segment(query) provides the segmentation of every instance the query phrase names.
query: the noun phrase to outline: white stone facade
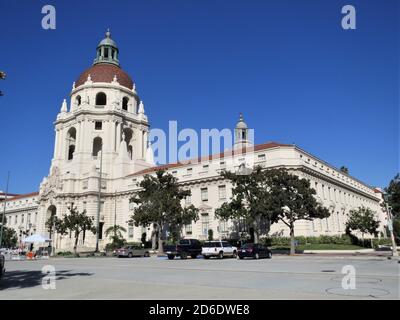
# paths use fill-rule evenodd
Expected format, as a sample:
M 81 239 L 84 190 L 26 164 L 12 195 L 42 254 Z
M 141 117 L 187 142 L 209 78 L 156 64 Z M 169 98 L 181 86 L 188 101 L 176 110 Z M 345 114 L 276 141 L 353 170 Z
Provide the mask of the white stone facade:
M 111 81 L 96 81 L 96 74 L 89 74 L 83 83 L 73 87 L 68 104 L 65 99 L 55 122 L 55 138 L 54 153 L 48 177 L 44 178 L 40 186 L 40 192 L 24 196 L 11 197 L 7 202 L 6 207 L 7 226 L 16 229 L 20 240 L 27 234 L 39 233 L 46 234 L 45 222 L 53 211 L 60 217 L 68 212 L 68 207 L 73 203 L 81 210 L 86 210 L 89 216 L 97 218 L 100 160 L 102 160 L 101 206 L 100 220 L 103 231 L 100 242 L 100 249 L 110 240 L 104 238 L 104 230 L 115 223 L 126 228 L 125 239 L 139 242 L 144 231 L 150 239 L 150 228 L 135 227 L 127 224 L 134 207 L 128 202 L 138 189 L 138 184 L 146 173 L 155 173 L 150 150 L 148 146 L 149 123 L 143 107 L 134 85 L 130 88 L 119 83 L 119 78 L 115 74 Z M 302 177 L 310 180 L 311 186 L 316 189 L 318 200 L 332 211 L 329 219 L 298 222 L 295 227 L 296 235 L 313 236 L 343 234 L 348 212 L 362 205 L 371 208 L 381 221 L 381 230 L 385 226 L 386 216 L 380 207 L 381 193 L 362 182 L 342 172 L 294 145 L 268 143 L 254 147 L 254 153 L 234 155 L 183 165 L 173 165 L 161 166 L 177 177 L 182 187 L 190 189 L 193 195 L 183 203 L 192 204 L 201 209 L 200 219 L 183 229 L 183 236 L 206 240 L 209 228 L 213 230 L 215 238 L 232 237 L 232 224 L 218 221 L 214 216 L 214 211 L 231 196 L 231 185 L 220 176 L 221 169 L 236 170 L 241 163 L 261 165 L 267 168 L 285 167 Z M 70 250 L 74 241 L 67 236 L 62 237 L 56 234 L 54 238 L 56 250 Z M 272 224 L 270 234 L 288 235 L 288 228 L 282 224 Z M 94 249 L 96 237 L 87 233 L 85 244 L 81 249 Z M 99 104 L 99 93 L 104 94 L 107 99 Z M 102 155 L 98 152 L 102 148 Z M 0 211 L 4 204 L 0 204 Z

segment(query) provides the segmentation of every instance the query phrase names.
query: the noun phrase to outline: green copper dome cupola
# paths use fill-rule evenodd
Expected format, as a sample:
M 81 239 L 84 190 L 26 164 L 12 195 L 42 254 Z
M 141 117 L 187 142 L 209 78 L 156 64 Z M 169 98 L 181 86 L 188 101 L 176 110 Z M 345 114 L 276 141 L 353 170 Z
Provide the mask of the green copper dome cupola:
M 106 33 L 106 38 L 105 38 L 101 41 L 97 47 L 97 55 L 95 59 L 93 64 L 106 63 L 114 64 L 115 65 L 120 66 L 119 62 L 118 57 L 119 50 L 115 42 L 111 37 L 111 32 L 110 34 L 109 28 Z

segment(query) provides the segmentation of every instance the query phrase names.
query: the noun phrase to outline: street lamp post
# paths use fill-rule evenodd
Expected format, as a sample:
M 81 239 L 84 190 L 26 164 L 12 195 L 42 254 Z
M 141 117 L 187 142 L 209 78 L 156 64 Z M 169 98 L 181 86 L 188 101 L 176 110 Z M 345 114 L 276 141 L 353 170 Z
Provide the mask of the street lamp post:
M 10 173 L 8 172 L 7 176 L 6 193 L 5 191 L 4 205 L 2 219 L 1 223 L 0 236 L 0 249 L 2 245 L 3 236 L 3 232 L 5 217 L 6 210 L 6 206 L 8 191 L 9 181 L 9 177 Z
M 99 238 L 100 224 L 100 220 L 101 200 L 101 194 L 102 174 L 102 161 L 103 147 L 103 143 L 101 143 L 100 156 L 100 170 L 99 177 L 98 196 L 98 203 L 97 214 L 96 231 L 97 229 L 96 236 L 96 247 L 95 252 L 99 252 Z
M 389 230 L 392 243 L 392 256 L 397 257 L 399 256 L 397 249 L 396 243 L 393 230 L 393 217 L 391 212 L 391 208 L 388 204 L 388 200 L 389 196 L 386 192 L 384 195 L 384 201 L 388 218 L 388 228 Z

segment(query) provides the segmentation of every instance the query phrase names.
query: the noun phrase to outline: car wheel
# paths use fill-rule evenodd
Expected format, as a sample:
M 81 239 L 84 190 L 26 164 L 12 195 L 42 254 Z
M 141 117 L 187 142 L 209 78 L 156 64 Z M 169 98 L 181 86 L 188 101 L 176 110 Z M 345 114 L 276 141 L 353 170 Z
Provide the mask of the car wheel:
M 186 258 L 187 260 L 187 253 L 183 253 L 185 252 L 181 253 L 181 259 L 185 260 Z
M 209 259 L 211 257 L 204 255 L 204 257 L 203 255 L 204 259 Z
M 196 259 L 197 257 L 197 255 L 196 254 L 192 254 L 191 257 L 192 259 Z
M 219 259 L 223 259 L 224 256 L 222 250 L 220 253 L 219 251 L 218 257 Z
M 235 258 L 237 257 L 237 253 L 238 252 L 234 251 L 232 257 Z
M 242 256 L 237 257 L 241 260 L 243 260 L 245 258 Z
M 128 258 L 132 258 L 132 253 L 128 253 Z
M 175 259 L 174 258 L 174 255 L 168 255 L 168 259 L 171 260 Z
M 259 258 L 259 253 L 255 253 L 254 258 L 258 260 Z
M 149 257 L 150 256 L 149 252 L 145 252 L 144 255 L 144 257 Z
M 272 257 L 272 252 L 268 252 L 267 257 L 269 259 L 273 258 Z

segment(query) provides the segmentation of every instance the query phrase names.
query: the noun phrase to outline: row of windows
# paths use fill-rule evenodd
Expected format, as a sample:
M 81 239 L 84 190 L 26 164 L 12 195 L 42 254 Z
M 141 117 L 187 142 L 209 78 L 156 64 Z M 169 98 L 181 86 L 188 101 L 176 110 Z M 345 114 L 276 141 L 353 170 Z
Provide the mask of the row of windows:
M 13 224 L 17 226 L 18 222 L 22 224 L 25 223 L 25 214 L 20 214 L 22 215 L 13 215 L 15 216 L 9 215 L 8 218 L 8 224 L 11 225 Z M 37 223 L 37 213 L 35 213 L 33 217 L 33 221 L 31 221 L 31 215 L 32 214 L 28 213 L 26 223 Z
M 262 162 L 266 160 L 266 155 L 264 154 L 260 154 L 258 155 L 257 156 L 257 162 Z M 206 164 L 202 166 L 202 172 L 207 172 L 209 169 L 209 164 Z M 193 173 L 193 168 L 190 167 L 186 169 L 186 175 L 189 175 Z M 226 162 L 224 161 L 220 161 L 219 166 L 220 164 L 220 168 L 226 168 Z M 173 175 L 177 175 L 178 171 L 176 170 L 174 170 L 170 173 Z M 245 162 L 245 158 L 241 158 L 240 160 L 239 158 L 239 162 Z
M 331 169 L 327 166 L 325 166 L 322 164 L 320 164 L 320 170 L 324 170 L 328 173 L 332 173 L 332 176 L 335 176 L 343 181 L 347 182 L 351 185 L 355 186 L 366 192 L 370 193 L 374 192 L 369 188 L 347 176 L 338 172 L 333 169 Z M 304 161 L 310 164 L 311 164 L 311 160 L 312 159 L 308 158 L 304 160 Z M 318 162 L 314 161 L 313 164 L 314 167 L 318 166 Z M 300 155 L 300 159 L 303 159 L 303 155 L 301 153 Z
M 355 201 L 361 201 L 369 203 L 373 204 L 372 203 L 372 201 L 359 196 L 355 196 L 354 194 L 347 193 L 341 190 L 339 190 L 335 188 L 331 188 L 330 186 L 326 186 L 323 184 L 318 184 L 318 182 L 315 182 L 314 189 L 321 195 L 324 200 L 328 200 L 336 202 L 342 202 L 340 203 L 355 205 Z
M 107 105 L 107 96 L 104 92 L 100 92 L 96 94 L 95 101 L 95 105 L 98 106 L 103 106 Z M 123 97 L 121 103 L 122 101 L 122 110 L 128 111 L 128 107 L 129 99 L 128 97 Z M 75 99 L 76 105 L 79 106 L 81 105 L 82 101 L 82 99 L 80 95 L 78 95 Z M 139 113 L 139 108 L 137 104 L 136 105 L 135 112 L 136 114 Z

